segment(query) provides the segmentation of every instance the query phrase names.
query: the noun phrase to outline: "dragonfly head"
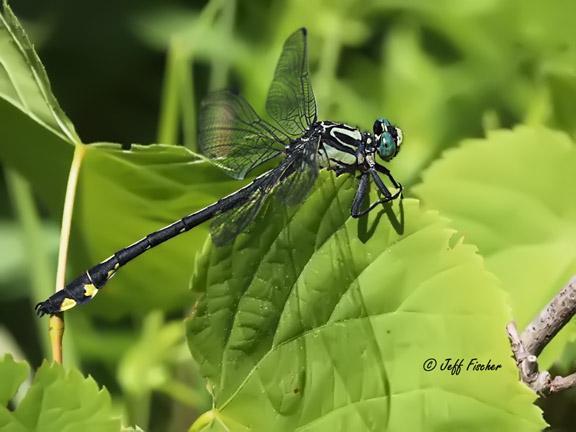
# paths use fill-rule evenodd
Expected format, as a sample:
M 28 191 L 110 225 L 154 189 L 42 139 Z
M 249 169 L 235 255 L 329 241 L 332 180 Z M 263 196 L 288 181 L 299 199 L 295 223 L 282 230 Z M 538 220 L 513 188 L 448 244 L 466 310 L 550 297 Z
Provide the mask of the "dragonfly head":
M 392 160 L 399 152 L 403 137 L 401 129 L 395 126 L 387 119 L 379 118 L 374 122 L 373 129 L 377 153 L 383 160 L 388 161 Z

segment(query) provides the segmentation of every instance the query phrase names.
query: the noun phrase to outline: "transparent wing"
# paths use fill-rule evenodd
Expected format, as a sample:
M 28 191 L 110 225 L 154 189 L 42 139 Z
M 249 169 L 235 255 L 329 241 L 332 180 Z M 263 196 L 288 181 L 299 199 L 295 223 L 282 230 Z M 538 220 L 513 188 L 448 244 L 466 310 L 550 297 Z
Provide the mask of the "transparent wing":
M 303 201 L 313 186 L 318 176 L 318 164 L 316 159 L 318 154 L 318 145 L 319 139 L 309 142 L 297 145 L 289 157 L 294 159 L 290 167 L 290 172 L 286 172 L 278 186 L 277 194 L 279 198 L 289 206 L 296 205 Z
M 317 140 L 305 144 L 298 144 L 295 148 L 282 162 L 278 167 L 270 171 L 262 177 L 255 180 L 250 193 L 244 204 L 219 215 L 212 219 L 210 229 L 213 241 L 217 245 L 223 245 L 231 241 L 247 227 L 256 217 L 270 196 L 277 195 L 284 202 L 289 205 L 293 205 L 302 201 L 311 189 L 318 175 L 318 169 L 315 158 L 317 151 Z
M 199 118 L 199 145 L 202 152 L 216 164 L 226 169 L 232 177 L 242 179 L 252 169 L 283 152 L 285 147 L 290 142 L 290 138 L 277 128 L 262 120 L 242 97 L 227 91 L 211 93 L 202 103 Z
M 219 246 L 229 243 L 249 225 L 259 213 L 278 180 L 278 168 L 270 171 L 262 177 L 256 179 L 250 187 L 251 191 L 248 196 L 246 201 L 241 205 L 217 216 L 212 219 L 210 226 L 210 230 L 213 242 Z
M 288 135 L 294 138 L 299 138 L 308 126 L 317 120 L 316 104 L 310 80 L 308 66 L 306 36 L 306 29 L 302 28 L 291 35 L 286 41 L 280 58 L 276 67 L 274 78 L 270 87 L 266 103 L 266 109 L 268 113 Z
M 228 243 L 238 236 L 254 219 L 260 211 L 264 204 L 267 197 L 264 192 L 257 190 L 251 195 L 249 200 L 244 205 L 230 210 L 212 219 L 210 226 L 210 230 L 213 242 L 219 247 Z

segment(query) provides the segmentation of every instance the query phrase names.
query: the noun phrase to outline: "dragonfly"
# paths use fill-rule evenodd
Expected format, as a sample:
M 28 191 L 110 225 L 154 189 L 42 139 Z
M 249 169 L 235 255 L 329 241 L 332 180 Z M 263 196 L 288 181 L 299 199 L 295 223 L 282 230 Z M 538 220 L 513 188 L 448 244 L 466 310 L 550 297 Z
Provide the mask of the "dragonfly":
M 35 309 L 39 316 L 63 312 L 91 300 L 119 269 L 148 250 L 209 220 L 212 240 L 217 247 L 232 241 L 249 226 L 272 195 L 291 207 L 301 203 L 312 189 L 320 169 L 332 170 L 336 176 L 344 174 L 357 175 L 359 182 L 351 207 L 351 217 L 358 218 L 379 206 L 402 196 L 402 186 L 377 159 L 388 162 L 398 154 L 403 140 L 402 130 L 384 118 L 377 118 L 371 133 L 347 124 L 331 121 L 319 121 L 308 67 L 307 32 L 305 28 L 301 28 L 288 37 L 284 44 L 266 100 L 267 121 L 260 117 L 244 98 L 229 91 L 219 91 L 209 94 L 201 105 L 199 120 L 199 147 L 208 160 L 236 179 L 242 180 L 254 169 L 275 158 L 280 159 L 276 166 L 253 179 L 250 183 L 210 205 L 148 235 L 89 269 L 46 300 L 36 305 Z M 371 184 L 376 186 L 378 198 L 375 202 L 366 204 Z M 392 188 L 387 187 L 384 177 L 391 183 Z

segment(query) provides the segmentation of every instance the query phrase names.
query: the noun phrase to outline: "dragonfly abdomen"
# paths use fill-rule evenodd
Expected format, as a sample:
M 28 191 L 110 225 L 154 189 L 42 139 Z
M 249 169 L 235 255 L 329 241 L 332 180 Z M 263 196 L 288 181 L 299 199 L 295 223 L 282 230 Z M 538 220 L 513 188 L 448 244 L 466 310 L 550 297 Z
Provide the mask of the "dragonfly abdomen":
M 37 304 L 35 308 L 38 314 L 41 316 L 45 314 L 52 314 L 70 309 L 79 304 L 85 303 L 94 297 L 98 291 L 98 288 L 93 284 L 87 271 L 71 282 L 62 290 L 57 292 L 44 302 Z
M 183 218 L 157 231 L 150 234 L 129 246 L 118 251 L 110 257 L 88 270 L 79 277 L 70 282 L 64 289 L 57 292 L 43 302 L 36 305 L 36 310 L 39 315 L 52 314 L 68 310 L 79 304 L 85 303 L 92 299 L 105 284 L 113 277 L 117 270 L 149 249 L 193 228 L 217 215 L 240 205 L 249 198 L 251 189 L 259 186 L 264 177 L 262 175 L 254 181 L 238 191 L 219 200 L 215 203 Z

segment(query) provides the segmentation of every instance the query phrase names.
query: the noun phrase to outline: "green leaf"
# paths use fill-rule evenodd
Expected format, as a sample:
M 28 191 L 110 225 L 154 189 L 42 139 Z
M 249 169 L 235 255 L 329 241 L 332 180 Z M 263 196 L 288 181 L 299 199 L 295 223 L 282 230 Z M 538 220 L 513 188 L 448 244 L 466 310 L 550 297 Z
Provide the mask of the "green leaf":
M 326 173 L 318 179 L 318 186 L 297 211 L 285 215 L 282 205 L 271 205 L 249 232 L 240 236 L 231 247 L 209 248 L 199 261 L 193 287 L 203 293 L 188 324 L 189 345 L 214 396 L 214 409 L 201 417 L 191 430 L 291 430 L 306 431 L 341 430 L 485 430 L 539 430 L 545 425 L 533 403 L 535 395 L 519 382 L 504 328 L 510 318 L 506 298 L 494 277 L 484 270 L 483 264 L 474 247 L 450 240 L 455 232 L 436 213 L 422 211 L 416 200 L 403 201 L 404 224 L 396 229 L 384 212 L 356 220 L 348 215 L 357 180 L 337 179 Z M 499 370 L 490 372 L 463 371 L 459 376 L 440 371 L 424 372 L 423 363 L 428 359 L 477 359 L 503 365 Z
M 576 203 L 573 192 L 576 188 L 576 146 L 565 134 L 542 128 L 518 127 L 511 131 L 502 130 L 489 133 L 486 139 L 465 140 L 458 149 L 449 152 L 424 173 L 422 184 L 415 187 L 415 192 L 429 207 L 438 209 L 450 218 L 466 240 L 476 244 L 485 258 L 488 268 L 500 278 L 504 287 L 510 294 L 514 318 L 521 328 L 530 322 L 553 296 L 561 290 L 576 272 Z M 540 364 L 546 368 L 559 356 L 567 341 L 575 336 L 574 326 L 570 325 L 560 332 L 544 352 Z
M 23 362 L 15 362 L 11 355 L 6 354 L 0 363 L 0 405 L 6 406 L 15 395 L 19 387 L 25 380 L 29 373 L 29 366 Z
M 49 81 L 44 68 L 24 30 L 8 5 L 7 0 L 3 0 L 3 14 L 0 14 L 0 97 L 16 107 L 62 139 L 72 143 L 79 141 L 73 126 L 60 107 L 51 90 Z
M 29 179 L 45 202 L 56 214 L 60 214 L 64 193 L 69 164 L 72 156 L 73 144 L 79 140 L 71 123 L 65 115 L 51 92 L 49 81 L 43 67 L 22 27 L 4 0 L 2 13 L 0 13 L 0 116 L 2 123 L 0 130 L 0 160 L 13 167 Z
M 7 354 L 0 363 L 0 429 L 4 431 L 17 432 L 66 432 L 79 431 L 92 432 L 120 431 L 121 426 L 119 417 L 112 410 L 110 397 L 107 391 L 99 388 L 92 378 L 85 378 L 77 371 L 65 372 L 60 365 L 44 363 L 37 372 L 32 384 L 24 397 L 15 409 L 8 409 L 7 404 L 27 376 L 29 368 L 25 363 L 17 363 Z

